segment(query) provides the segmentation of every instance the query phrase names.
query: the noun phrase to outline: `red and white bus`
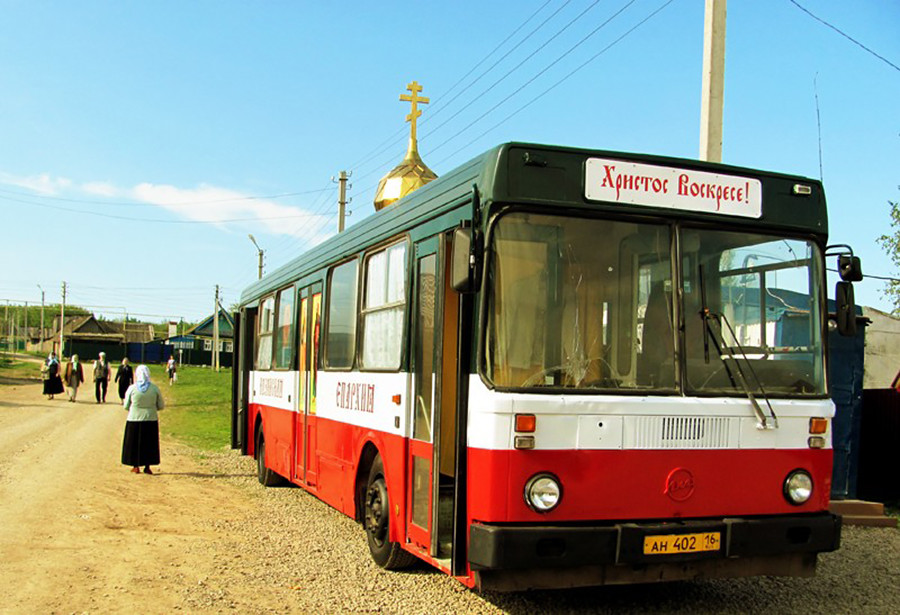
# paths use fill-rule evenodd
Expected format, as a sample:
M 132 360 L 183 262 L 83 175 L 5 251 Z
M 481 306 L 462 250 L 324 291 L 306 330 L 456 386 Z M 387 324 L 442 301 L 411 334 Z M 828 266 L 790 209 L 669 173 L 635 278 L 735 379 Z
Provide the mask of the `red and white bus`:
M 825 293 L 826 207 L 822 185 L 816 180 L 702 162 L 605 151 L 512 143 L 496 147 L 295 259 L 244 290 L 237 315 L 232 444 L 256 458 L 260 483 L 292 482 L 362 523 L 375 562 L 396 569 L 421 558 L 471 587 L 506 590 L 755 575 L 813 575 L 818 554 L 839 546 L 841 519 L 828 511 L 832 465 L 831 418 L 824 346 L 828 327 L 852 328 L 852 286 L 838 282 L 838 311 L 829 318 Z M 841 256 L 842 272 L 852 281 L 858 272 L 858 258 Z

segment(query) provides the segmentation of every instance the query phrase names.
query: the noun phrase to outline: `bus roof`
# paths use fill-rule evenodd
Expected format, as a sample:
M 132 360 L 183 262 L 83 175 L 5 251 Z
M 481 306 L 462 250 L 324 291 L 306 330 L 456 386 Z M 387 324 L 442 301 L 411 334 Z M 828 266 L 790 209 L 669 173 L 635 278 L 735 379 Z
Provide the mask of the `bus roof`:
M 621 213 L 625 206 L 630 212 L 688 220 L 717 221 L 748 229 L 801 233 L 815 236 L 824 242 L 827 235 L 827 216 L 823 187 L 818 180 L 721 164 L 651 155 L 512 142 L 494 147 L 294 259 L 243 290 L 240 303 L 244 305 L 330 264 L 450 212 L 470 200 L 476 185 L 483 209 L 497 203 L 522 203 L 551 208 L 578 208 Z

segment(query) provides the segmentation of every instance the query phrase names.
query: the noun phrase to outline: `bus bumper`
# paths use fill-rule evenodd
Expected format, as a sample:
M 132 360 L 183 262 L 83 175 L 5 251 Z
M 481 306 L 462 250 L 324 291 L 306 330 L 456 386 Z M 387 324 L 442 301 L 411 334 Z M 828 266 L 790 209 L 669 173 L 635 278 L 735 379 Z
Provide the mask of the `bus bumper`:
M 470 530 L 469 561 L 479 586 L 484 589 L 511 590 L 681 580 L 688 579 L 766 575 L 789 576 L 810 576 L 814 573 L 818 553 L 836 550 L 840 546 L 841 517 L 827 512 L 809 515 L 684 521 L 665 523 L 621 523 L 612 525 L 514 526 L 473 523 Z M 645 553 L 645 537 L 718 534 L 719 546 L 717 550 L 685 553 Z

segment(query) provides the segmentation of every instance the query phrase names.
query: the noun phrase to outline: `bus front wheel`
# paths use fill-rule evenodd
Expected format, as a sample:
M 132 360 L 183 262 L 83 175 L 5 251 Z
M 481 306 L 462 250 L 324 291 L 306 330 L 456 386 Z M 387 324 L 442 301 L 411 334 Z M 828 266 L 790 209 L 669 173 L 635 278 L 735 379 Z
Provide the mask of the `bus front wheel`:
M 390 541 L 389 537 L 390 517 L 390 505 L 388 492 L 384 476 L 384 470 L 381 458 L 377 456 L 370 471 L 365 495 L 364 510 L 364 524 L 369 548 L 372 558 L 379 566 L 389 570 L 394 570 L 407 567 L 415 561 L 415 556 L 403 550 L 399 543 Z

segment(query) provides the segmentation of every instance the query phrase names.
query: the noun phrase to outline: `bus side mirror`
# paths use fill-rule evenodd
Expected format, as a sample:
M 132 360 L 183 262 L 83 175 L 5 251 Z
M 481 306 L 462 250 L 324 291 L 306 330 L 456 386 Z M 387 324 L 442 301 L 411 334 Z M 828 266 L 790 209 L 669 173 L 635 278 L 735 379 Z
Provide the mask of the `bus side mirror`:
M 845 336 L 855 336 L 857 331 L 854 294 L 852 283 L 845 281 L 836 282 L 835 292 L 836 312 L 836 319 L 837 329 L 840 335 Z
M 846 282 L 857 282 L 862 281 L 863 277 L 860 258 L 852 255 L 840 255 L 838 258 L 838 269 L 841 279 Z
M 451 268 L 450 274 L 452 287 L 458 292 L 463 293 L 473 292 L 475 275 L 474 258 L 472 247 L 472 227 L 461 227 L 455 229 L 453 236 Z

